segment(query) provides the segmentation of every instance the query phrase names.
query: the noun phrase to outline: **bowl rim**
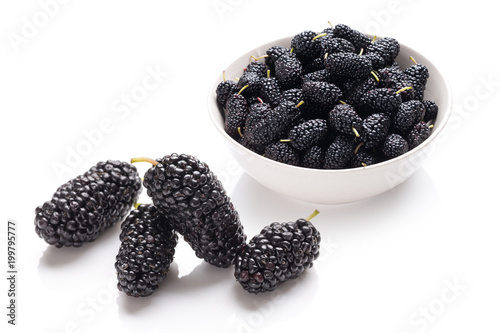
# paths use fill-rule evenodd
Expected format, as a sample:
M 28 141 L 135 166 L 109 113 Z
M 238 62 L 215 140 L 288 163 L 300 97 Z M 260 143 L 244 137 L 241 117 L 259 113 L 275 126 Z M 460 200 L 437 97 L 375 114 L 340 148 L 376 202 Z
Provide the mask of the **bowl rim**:
M 321 173 L 328 174 L 337 174 L 373 171 L 384 168 L 388 165 L 397 163 L 410 157 L 417 154 L 432 142 L 442 132 L 446 125 L 451 114 L 452 100 L 453 99 L 450 85 L 447 79 L 439 69 L 435 62 L 431 60 L 426 56 L 398 40 L 399 44 L 415 55 L 420 59 L 425 59 L 426 65 L 430 64 L 434 67 L 432 75 L 439 75 L 443 82 L 443 90 L 448 103 L 444 107 L 438 105 L 439 111 L 441 115 L 439 126 L 433 128 L 430 136 L 418 146 L 399 156 L 377 163 L 363 167 L 336 169 L 317 169 L 291 165 L 272 160 L 254 152 L 239 143 L 225 132 L 223 127 L 217 118 L 219 115 L 222 119 L 221 111 L 216 100 L 216 88 L 221 81 L 222 73 L 217 77 L 208 94 L 208 109 L 211 120 L 219 132 L 234 146 L 243 153 L 250 154 L 252 157 L 260 159 L 262 162 L 269 163 L 278 167 L 286 168 L 292 171 L 309 172 L 317 174 Z M 228 66 L 258 49 L 271 44 L 278 45 L 293 38 L 293 36 L 288 36 L 267 42 L 248 50 L 232 61 Z M 376 36 L 369 34 L 363 34 L 373 39 Z M 383 36 L 377 36 L 377 38 L 383 38 Z

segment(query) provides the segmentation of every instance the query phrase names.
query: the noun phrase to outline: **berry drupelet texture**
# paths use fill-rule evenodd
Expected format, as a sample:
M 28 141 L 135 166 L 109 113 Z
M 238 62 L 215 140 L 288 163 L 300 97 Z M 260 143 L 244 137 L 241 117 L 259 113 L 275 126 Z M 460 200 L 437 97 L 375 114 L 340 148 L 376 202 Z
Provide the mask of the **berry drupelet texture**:
M 115 265 L 118 281 L 117 288 L 132 297 L 148 297 L 158 289 L 159 285 L 166 277 L 174 256 L 178 238 L 177 234 L 170 225 L 167 217 L 159 212 L 154 205 L 142 204 L 130 213 L 121 226 L 121 233 L 119 237 L 121 242 Z
M 259 234 L 253 237 L 243 251 L 236 259 L 234 275 L 238 283 L 247 291 L 254 294 L 273 291 L 282 283 L 288 280 L 296 278 L 313 265 L 313 261 L 319 257 L 319 250 L 321 237 L 319 232 L 312 223 L 305 219 L 298 219 L 297 221 L 285 223 L 275 222 L 263 228 Z
M 110 160 L 105 162 L 100 162 L 81 175 L 60 186 L 54 194 L 51 200 L 36 208 L 35 222 L 35 232 L 49 244 L 58 247 L 78 247 L 88 242 L 92 242 L 99 237 L 104 230 L 121 221 L 126 217 L 142 190 L 141 180 L 135 166 L 126 162 Z
M 183 235 L 198 256 L 206 261 L 219 267 L 228 267 L 234 259 L 234 255 L 244 246 L 245 237 L 241 223 L 235 214 L 224 214 L 225 221 L 213 217 L 216 211 L 223 210 L 230 211 L 232 206 L 226 206 L 231 202 L 222 184 L 213 173 L 207 164 L 191 155 L 174 153 L 160 158 L 155 161 L 147 159 L 154 165 L 144 174 L 144 185 L 155 206 L 164 214 L 169 216 L 170 222 L 176 231 Z M 203 233 L 208 239 L 199 237 Z M 134 161 L 142 161 L 140 158 Z

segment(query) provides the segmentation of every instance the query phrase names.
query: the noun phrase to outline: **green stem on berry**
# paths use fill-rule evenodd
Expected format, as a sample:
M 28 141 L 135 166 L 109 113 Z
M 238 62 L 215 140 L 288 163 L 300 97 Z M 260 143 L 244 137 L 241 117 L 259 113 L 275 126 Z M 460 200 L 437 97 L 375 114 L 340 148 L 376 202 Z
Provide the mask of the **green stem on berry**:
M 415 59 L 411 56 L 408 58 L 413 61 L 412 62 L 416 65 L 418 64 Z
M 131 163 L 143 162 L 147 162 L 153 164 L 151 165 L 155 166 L 160 163 L 159 162 L 153 159 L 146 157 L 136 157 L 138 158 L 133 158 L 131 159 Z
M 296 105 L 296 109 L 297 108 L 304 104 L 304 101 L 302 100 Z
M 430 129 L 431 129 L 435 126 L 432 124 L 427 127 Z
M 328 56 L 328 51 L 326 54 L 325 52 L 324 59 L 326 60 Z
M 291 142 L 294 140 L 292 139 L 280 139 L 280 142 L 289 143 L 287 142 Z
M 267 53 L 266 55 L 262 55 L 258 57 L 256 57 L 252 55 L 250 57 L 256 61 L 260 60 L 260 59 L 268 57 Z
M 375 34 L 371 42 L 372 43 L 374 43 L 377 37 Z
M 312 39 L 313 41 L 316 40 L 316 39 L 327 35 L 327 33 L 321 33 L 317 35 Z
M 293 53 L 294 49 L 293 46 L 290 50 L 290 53 Z
M 357 154 L 359 150 L 363 145 L 364 143 L 362 142 L 360 143 L 356 146 L 356 147 L 354 151 L 354 154 Z
M 347 104 L 345 101 L 339 100 L 339 103 L 344 104 L 344 105 Z
M 244 86 L 239 90 L 237 94 L 239 95 L 247 88 L 248 88 L 249 85 L 246 85 Z
M 359 132 L 355 129 L 357 128 L 352 127 L 352 129 L 356 137 L 359 138 L 360 136 Z
M 308 217 L 307 216 L 306 220 L 309 221 L 320 213 L 316 208 L 313 213 Z
M 238 127 L 237 130 L 238 133 L 241 138 L 243 137 L 242 130 L 241 132 L 241 127 Z
M 399 94 L 404 91 L 411 89 L 413 89 L 413 87 L 411 86 L 406 87 L 402 88 L 397 91 L 396 90 L 396 94 Z
M 376 82 L 380 82 L 380 80 L 375 71 L 371 71 L 370 73 L 371 73 L 374 78 L 375 78 Z
M 328 21 L 328 25 L 329 24 L 331 28 L 334 28 L 333 23 L 332 25 L 331 21 Z
M 222 74 L 223 76 L 223 81 L 226 82 L 225 69 Z
M 134 205 L 134 209 L 136 209 L 141 205 L 143 204 L 140 203 L 135 203 Z
M 267 73 L 267 78 L 270 78 L 271 76 L 271 72 L 268 68 Z
M 361 48 L 359 55 L 361 56 L 363 54 L 364 50 L 364 48 Z

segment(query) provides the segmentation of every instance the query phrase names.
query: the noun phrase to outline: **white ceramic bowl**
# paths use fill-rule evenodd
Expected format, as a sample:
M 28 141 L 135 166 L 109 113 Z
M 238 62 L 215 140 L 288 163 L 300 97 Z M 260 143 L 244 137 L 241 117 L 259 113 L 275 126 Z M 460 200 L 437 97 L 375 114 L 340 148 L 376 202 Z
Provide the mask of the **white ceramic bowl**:
M 223 80 L 222 73 L 215 81 L 210 91 L 208 101 L 208 108 L 210 116 L 215 126 L 224 138 L 234 157 L 248 174 L 264 186 L 276 192 L 302 201 L 323 204 L 337 204 L 355 201 L 371 197 L 392 189 L 405 180 L 419 168 L 435 144 L 435 139 L 443 129 L 450 115 L 452 102 L 450 87 L 437 67 L 425 56 L 405 45 L 401 44 L 399 55 L 396 59 L 402 68 L 412 65 L 411 56 L 428 67 L 430 75 L 425 90 L 425 98 L 435 101 L 439 108 L 438 114 L 431 136 L 419 146 L 396 158 L 366 167 L 336 170 L 318 170 L 288 165 L 271 160 L 255 153 L 245 148 L 225 133 L 222 115 L 216 100 L 216 87 Z M 243 70 L 251 60 L 251 56 L 257 57 L 264 54 L 268 48 L 274 45 L 289 47 L 292 36 L 267 43 L 251 50 L 241 56 L 225 68 L 227 79 L 241 76 Z

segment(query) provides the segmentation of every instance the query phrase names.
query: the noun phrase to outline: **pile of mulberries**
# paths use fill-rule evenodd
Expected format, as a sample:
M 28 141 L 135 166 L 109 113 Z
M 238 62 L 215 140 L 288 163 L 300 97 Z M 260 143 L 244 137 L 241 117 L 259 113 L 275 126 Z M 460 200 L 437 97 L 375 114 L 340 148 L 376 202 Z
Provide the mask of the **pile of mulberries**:
M 191 155 L 172 153 L 156 160 L 142 157 L 133 159 L 129 162 L 113 160 L 98 163 L 81 175 L 60 186 L 51 199 L 35 209 L 35 232 L 49 244 L 58 247 L 78 247 L 95 240 L 108 228 L 121 222 L 120 244 L 114 265 L 117 275 L 117 289 L 132 297 L 147 297 L 155 293 L 167 275 L 174 257 L 179 235 L 191 246 L 196 256 L 210 264 L 222 268 L 234 267 L 236 280 L 247 291 L 257 293 L 275 290 L 277 284 L 296 277 L 312 265 L 319 254 L 320 234 L 309 220 L 316 215 L 317 211 L 309 218 L 287 223 L 279 227 L 277 222 L 268 227 L 265 235 L 277 248 L 265 245 L 266 240 L 259 241 L 257 246 L 268 254 L 249 250 L 260 236 L 256 236 L 248 243 L 238 212 L 226 192 L 222 184 L 206 163 Z M 302 145 L 309 145 L 309 140 L 318 141 L 326 130 L 326 120 L 321 125 L 312 120 L 296 127 L 290 137 L 300 150 Z M 264 280 L 258 287 L 259 275 L 252 275 L 245 281 L 245 274 L 253 271 L 252 263 L 259 265 L 271 254 L 270 250 L 278 256 L 279 260 L 273 268 L 269 263 L 261 273 Z M 153 165 L 146 171 L 142 182 L 136 167 L 131 163 L 148 162 Z M 253 116 L 245 120 L 248 126 L 259 118 L 266 108 L 252 107 Z M 137 204 L 143 184 L 153 203 L 147 204 Z M 268 146 L 268 154 L 281 158 L 283 142 L 277 142 L 276 147 Z M 294 116 L 295 105 L 283 106 L 288 118 Z M 270 271 L 274 277 L 269 283 L 265 281 Z M 310 137 L 306 133 L 313 133 Z
M 223 115 L 226 132 L 236 141 L 256 153 L 279 162 L 306 168 L 333 169 L 363 167 L 396 157 L 416 147 L 429 137 L 438 112 L 438 107 L 434 101 L 424 99 L 424 94 L 429 72 L 427 67 L 411 58 L 415 64 L 402 69 L 396 60 L 400 50 L 399 42 L 393 37 L 371 38 L 344 24 L 338 24 L 317 32 L 306 30 L 294 36 L 288 46 L 271 46 L 265 54 L 254 56 L 238 78 L 227 80 L 225 76 L 216 89 L 216 97 Z

